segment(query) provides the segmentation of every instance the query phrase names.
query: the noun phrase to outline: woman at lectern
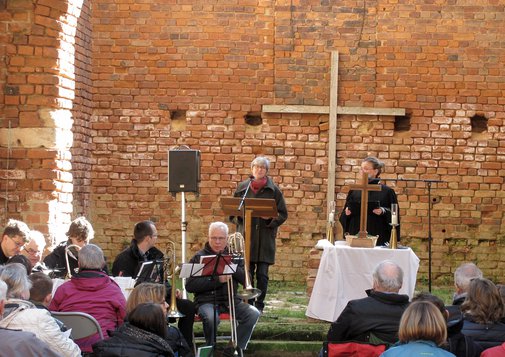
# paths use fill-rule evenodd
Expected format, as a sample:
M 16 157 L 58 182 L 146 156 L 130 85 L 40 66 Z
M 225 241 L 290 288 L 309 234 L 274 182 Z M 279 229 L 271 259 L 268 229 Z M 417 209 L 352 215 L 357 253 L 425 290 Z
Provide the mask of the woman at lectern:
M 269 277 L 268 276 L 269 266 L 275 263 L 276 238 L 278 227 L 284 223 L 288 216 L 287 210 L 284 198 L 282 193 L 278 186 L 274 184 L 272 179 L 267 176 L 270 166 L 270 161 L 265 157 L 259 156 L 254 159 L 251 164 L 252 175 L 246 180 L 239 183 L 233 197 L 257 198 L 266 199 L 274 199 L 276 203 L 278 213 L 277 217 L 273 218 L 253 217 L 251 225 L 250 259 L 249 264 L 252 277 L 252 285 L 261 290 L 261 295 L 256 298 L 254 303 L 256 308 L 261 312 L 264 310 L 264 301 L 267 291 Z M 236 224 L 238 232 L 243 232 L 245 237 L 243 217 L 239 216 L 230 217 L 232 222 Z
M 378 235 L 377 245 L 383 245 L 390 240 L 392 223 L 391 204 L 398 204 L 398 200 L 395 191 L 386 185 L 380 183 L 380 175 L 385 165 L 375 157 L 367 157 L 362 161 L 360 172 L 368 174 L 368 184 L 380 184 L 382 190 L 378 191 L 370 191 L 368 194 L 367 221 L 367 231 L 369 235 Z M 362 192 L 357 190 L 350 190 L 347 196 L 344 208 L 339 220 L 342 225 L 344 234 L 356 235 L 360 229 L 360 218 L 361 196 Z M 399 227 L 397 227 L 397 240 L 400 241 Z M 396 222 L 393 223 L 399 224 L 399 215 L 396 215 Z

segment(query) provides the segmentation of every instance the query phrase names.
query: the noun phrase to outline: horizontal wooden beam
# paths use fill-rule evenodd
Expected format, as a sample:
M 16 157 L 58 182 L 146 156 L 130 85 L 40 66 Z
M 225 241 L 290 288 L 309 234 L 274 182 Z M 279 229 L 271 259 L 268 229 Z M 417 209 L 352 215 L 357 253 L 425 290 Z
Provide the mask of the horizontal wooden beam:
M 319 106 L 297 105 L 263 105 L 262 111 L 266 113 L 289 113 L 312 114 L 329 114 L 329 106 Z M 405 116 L 405 108 L 385 108 L 363 107 L 345 107 L 337 106 L 337 114 L 360 115 L 396 116 Z

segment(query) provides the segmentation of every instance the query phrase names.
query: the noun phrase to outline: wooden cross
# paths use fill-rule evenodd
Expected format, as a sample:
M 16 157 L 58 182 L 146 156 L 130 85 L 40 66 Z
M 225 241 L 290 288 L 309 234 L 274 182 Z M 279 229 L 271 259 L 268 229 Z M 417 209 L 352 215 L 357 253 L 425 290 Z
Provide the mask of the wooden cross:
M 367 220 L 368 198 L 368 192 L 373 191 L 381 191 L 381 185 L 377 184 L 368 184 L 368 174 L 363 171 L 362 176 L 361 184 L 353 184 L 349 185 L 350 190 L 362 191 L 361 198 L 360 223 L 360 230 L 357 236 L 360 239 L 367 238 L 368 234 L 367 230 Z
M 338 99 L 338 63 L 339 55 L 338 51 L 331 51 L 331 57 L 330 95 L 330 106 L 324 106 L 288 105 L 263 105 L 262 112 L 269 113 L 289 113 L 322 114 L 329 114 L 329 136 L 328 159 L 327 199 L 327 212 L 329 212 L 331 202 L 335 200 L 336 154 L 337 124 L 337 114 L 360 115 L 389 116 L 405 116 L 405 108 L 385 108 L 363 107 L 342 107 L 337 105 Z M 330 224 L 328 222 L 328 229 Z

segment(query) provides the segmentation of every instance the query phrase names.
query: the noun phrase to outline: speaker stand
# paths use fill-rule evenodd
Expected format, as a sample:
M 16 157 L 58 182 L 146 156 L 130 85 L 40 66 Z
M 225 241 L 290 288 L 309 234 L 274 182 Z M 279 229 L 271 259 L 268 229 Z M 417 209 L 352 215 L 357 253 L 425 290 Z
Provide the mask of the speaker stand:
M 181 238 L 182 238 L 181 242 L 182 246 L 181 253 L 181 262 L 182 264 L 186 263 L 186 235 L 187 225 L 185 209 L 185 192 L 181 192 Z M 185 286 L 186 279 L 182 277 L 182 297 L 183 299 L 187 299 L 187 292 Z M 173 290 L 176 287 L 172 287 Z

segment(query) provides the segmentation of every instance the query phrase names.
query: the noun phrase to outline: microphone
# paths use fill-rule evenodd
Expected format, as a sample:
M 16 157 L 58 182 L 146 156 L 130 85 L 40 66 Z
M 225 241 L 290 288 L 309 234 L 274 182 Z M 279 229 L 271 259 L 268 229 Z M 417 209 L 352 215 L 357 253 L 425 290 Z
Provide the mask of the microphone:
M 254 179 L 254 177 L 253 175 L 249 175 L 249 181 L 246 189 L 242 197 L 239 205 L 237 209 L 239 211 L 241 210 L 245 202 L 245 199 L 250 188 L 251 184 Z

